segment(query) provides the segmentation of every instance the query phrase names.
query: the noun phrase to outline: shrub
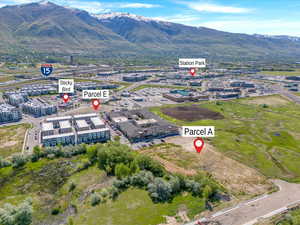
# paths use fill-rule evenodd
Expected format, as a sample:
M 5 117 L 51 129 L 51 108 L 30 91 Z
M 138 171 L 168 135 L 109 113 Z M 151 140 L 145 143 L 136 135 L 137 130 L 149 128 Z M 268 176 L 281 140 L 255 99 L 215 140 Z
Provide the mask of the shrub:
M 73 192 L 71 191 L 75 190 L 76 186 L 77 185 L 73 182 L 72 181 L 69 187 L 69 192 Z
M 11 162 L 7 160 L 3 159 L 0 155 L 0 168 L 2 168 L 7 167 L 11 165 Z
M 147 170 L 152 172 L 154 176 L 158 177 L 162 177 L 165 173 L 165 171 L 162 165 L 148 156 L 143 155 L 139 155 L 137 158 L 137 163 L 140 169 L 143 170 Z
M 153 174 L 149 171 L 142 171 L 138 173 L 132 176 L 131 175 L 130 181 L 131 185 L 142 188 L 147 186 L 148 184 L 154 180 L 154 178 Z
M 94 206 L 98 205 L 101 201 L 101 197 L 96 193 L 93 193 L 91 196 L 91 205 Z
M 13 168 L 17 168 L 21 167 L 25 165 L 27 161 L 27 159 L 24 155 L 20 154 L 16 154 L 18 155 L 13 155 L 12 160 Z
M 109 193 L 108 193 L 107 189 L 103 188 L 100 193 L 100 195 L 104 198 L 106 198 L 107 197 Z
M 150 194 L 150 196 L 153 200 L 155 202 L 163 202 L 168 201 L 171 199 L 172 195 L 172 190 L 171 186 L 168 182 L 161 178 L 155 178 L 153 183 L 150 183 L 148 186 L 148 190 Z
M 114 172 L 118 179 L 121 179 L 128 176 L 130 173 L 130 169 L 127 167 L 129 166 L 127 166 L 122 163 L 118 164 L 115 167 L 115 172 Z
M 30 225 L 32 222 L 32 215 L 33 211 L 32 207 L 32 203 L 31 199 L 27 199 L 20 204 L 21 205 L 15 206 L 14 206 L 10 204 L 5 204 L 3 208 L 0 208 L 0 224 L 3 225 Z
M 51 212 L 52 215 L 58 215 L 60 212 L 60 208 L 56 207 L 57 208 L 53 208 Z

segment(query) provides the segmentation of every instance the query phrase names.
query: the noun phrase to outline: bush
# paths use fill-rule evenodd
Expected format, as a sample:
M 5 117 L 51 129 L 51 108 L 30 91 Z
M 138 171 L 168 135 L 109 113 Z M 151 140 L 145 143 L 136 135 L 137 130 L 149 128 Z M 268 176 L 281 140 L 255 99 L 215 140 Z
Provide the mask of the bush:
M 82 159 L 77 166 L 77 167 L 76 171 L 79 172 L 88 168 L 90 168 L 88 167 L 92 165 L 93 164 L 89 161 L 91 160 L 86 159 Z
M 150 196 L 153 200 L 155 202 L 163 202 L 168 201 L 171 199 L 172 195 L 172 190 L 171 186 L 168 182 L 161 178 L 155 178 L 153 183 L 150 183 L 148 186 L 148 190 L 150 194 Z
M 18 155 L 13 155 L 12 160 L 12 162 L 13 168 L 17 168 L 21 167 L 25 165 L 27 161 L 27 159 L 24 155 L 20 154 L 16 154 Z
M 69 187 L 69 192 L 73 192 L 71 191 L 75 190 L 76 186 L 76 184 L 72 182 L 71 183 Z
M 2 168 L 7 167 L 11 165 L 11 162 L 7 160 L 3 159 L 0 155 L 0 168 Z
M 93 146 L 88 146 L 87 149 L 87 153 L 89 161 L 92 163 L 96 162 L 97 158 L 98 146 L 96 145 L 91 145 Z
M 104 170 L 110 175 L 114 175 L 116 165 L 122 163 L 127 166 L 134 160 L 134 154 L 132 150 L 126 145 L 122 145 L 118 143 L 114 142 L 110 142 L 104 146 L 100 149 L 98 151 L 98 166 L 99 168 Z
M 147 171 L 142 171 L 130 177 L 130 181 L 131 185 L 142 188 L 147 186 L 150 182 L 153 182 L 154 178 L 153 174 L 151 172 Z
M 51 212 L 52 215 L 58 215 L 60 212 L 60 208 L 56 208 L 58 207 L 54 208 L 53 208 Z
M 159 177 L 160 177 L 164 176 L 165 172 L 165 171 L 162 165 L 156 161 L 155 161 L 151 158 L 147 156 L 143 155 L 139 155 L 137 158 L 137 163 L 140 169 L 143 170 L 147 170 L 152 172 L 154 176 Z
M 32 215 L 33 211 L 32 207 L 32 203 L 31 199 L 27 199 L 19 205 L 18 206 L 14 206 L 10 204 L 6 204 L 5 203 L 4 208 L 0 208 L 0 224 L 3 225 L 30 225 L 32 222 Z
M 118 179 L 121 179 L 128 176 L 130 174 L 130 170 L 127 166 L 122 163 L 118 164 L 115 167 L 115 172 L 114 172 Z
M 93 193 L 91 196 L 91 205 L 94 206 L 98 205 L 101 201 L 101 197 L 96 193 Z
M 100 193 L 100 195 L 104 198 L 106 198 L 107 197 L 109 193 L 108 193 L 107 189 L 103 188 Z

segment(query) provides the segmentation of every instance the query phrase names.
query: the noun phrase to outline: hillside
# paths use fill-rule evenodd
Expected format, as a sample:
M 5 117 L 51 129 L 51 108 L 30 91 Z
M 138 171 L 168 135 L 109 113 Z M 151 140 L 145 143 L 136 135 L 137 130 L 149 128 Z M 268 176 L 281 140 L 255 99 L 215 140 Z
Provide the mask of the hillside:
M 98 57 L 129 57 L 148 56 L 155 57 L 166 56 L 172 58 L 193 56 L 198 57 L 206 57 L 212 60 L 237 60 L 241 61 L 258 59 L 265 60 L 295 60 L 300 57 L 300 40 L 283 36 L 276 38 L 270 36 L 238 34 L 219 31 L 203 27 L 194 27 L 173 23 L 155 20 L 125 13 L 116 13 L 97 15 L 92 15 L 82 10 L 67 8 L 49 2 L 18 5 L 0 8 L 0 53 L 4 54 L 39 53 L 68 55 L 73 54 Z

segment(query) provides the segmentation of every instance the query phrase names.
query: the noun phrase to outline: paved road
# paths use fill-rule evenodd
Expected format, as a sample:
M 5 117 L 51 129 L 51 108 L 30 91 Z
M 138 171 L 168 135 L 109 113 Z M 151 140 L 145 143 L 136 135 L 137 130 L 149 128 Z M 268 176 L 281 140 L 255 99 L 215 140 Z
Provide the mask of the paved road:
M 293 184 L 280 180 L 274 180 L 273 182 L 278 186 L 280 190 L 276 192 L 269 195 L 264 195 L 246 202 L 242 202 L 236 206 L 217 212 L 206 218 L 202 218 L 202 219 L 185 224 L 186 225 L 196 225 L 198 221 L 216 221 L 224 225 L 252 225 L 256 223 L 261 219 L 268 218 L 280 213 L 284 212 L 290 206 L 300 202 L 300 184 Z
M 300 104 L 300 96 L 296 95 L 291 92 L 290 92 L 279 85 L 273 85 L 274 90 L 277 90 L 279 93 L 280 94 L 288 98 L 298 104 Z

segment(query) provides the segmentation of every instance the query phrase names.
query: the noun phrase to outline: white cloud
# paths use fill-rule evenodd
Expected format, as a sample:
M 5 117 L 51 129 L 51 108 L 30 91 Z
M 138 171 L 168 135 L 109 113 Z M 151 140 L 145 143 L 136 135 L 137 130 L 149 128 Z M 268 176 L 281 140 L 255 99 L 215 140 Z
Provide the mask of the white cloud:
M 153 8 L 160 7 L 160 5 L 153 4 L 139 3 L 121 3 L 119 6 L 119 8 Z
M 197 2 L 187 2 L 183 3 L 182 1 L 182 4 L 184 4 L 188 7 L 194 10 L 201 12 L 220 13 L 233 13 L 231 14 L 240 13 L 246 13 L 251 11 L 251 9 L 245 8 L 236 7 L 230 6 L 221 5 L 205 3 Z
M 300 25 L 300 21 L 278 20 L 241 20 L 235 19 L 237 20 L 230 20 L 210 21 L 206 22 L 198 23 L 198 26 L 202 26 L 224 31 L 239 33 L 243 33 L 252 34 L 256 33 L 258 34 L 279 35 L 283 35 L 300 36 L 300 32 L 299 29 Z

